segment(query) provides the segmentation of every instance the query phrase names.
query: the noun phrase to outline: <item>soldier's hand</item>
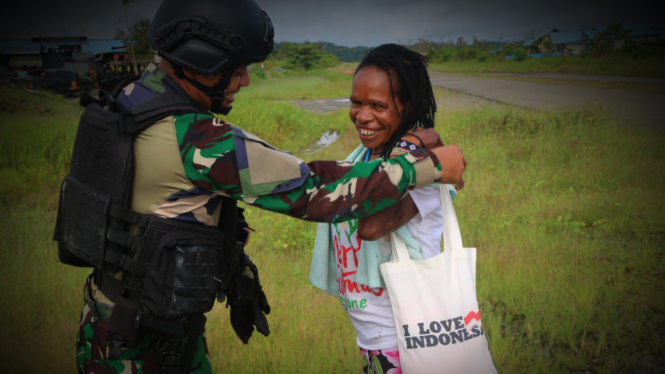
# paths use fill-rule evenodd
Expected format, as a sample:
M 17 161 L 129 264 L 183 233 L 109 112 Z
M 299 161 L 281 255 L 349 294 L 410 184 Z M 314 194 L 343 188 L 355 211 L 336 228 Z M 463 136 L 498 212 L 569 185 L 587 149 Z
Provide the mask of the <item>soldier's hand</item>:
M 442 175 L 438 182 L 445 184 L 453 184 L 457 190 L 462 189 L 464 185 L 463 173 L 467 165 L 467 162 L 464 157 L 460 148 L 454 145 L 446 146 L 435 148 L 431 150 L 437 157 L 441 165 Z
M 244 258 L 241 267 L 242 273 L 238 275 L 237 289 L 232 292 L 229 296 L 227 304 L 230 308 L 230 321 L 234 330 L 243 343 L 247 344 L 256 326 L 256 331 L 267 337 L 270 332 L 268 322 L 265 316 L 270 313 L 270 307 L 261 286 L 256 266 L 247 258 Z

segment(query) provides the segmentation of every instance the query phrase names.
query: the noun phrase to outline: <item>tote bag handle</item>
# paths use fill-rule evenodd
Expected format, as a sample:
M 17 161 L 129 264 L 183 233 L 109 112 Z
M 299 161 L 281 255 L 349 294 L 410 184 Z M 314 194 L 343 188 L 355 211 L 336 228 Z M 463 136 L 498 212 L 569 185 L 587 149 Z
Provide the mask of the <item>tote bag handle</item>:
M 446 185 L 440 183 L 440 192 L 442 204 L 443 218 L 443 230 L 444 252 L 459 250 L 463 250 L 463 246 L 459 224 L 457 218 L 450 194 Z
M 446 185 L 440 183 L 440 192 L 442 204 L 444 253 L 447 255 L 452 255 L 453 251 L 459 251 L 463 249 L 460 229 L 450 194 Z M 391 237 L 394 261 L 405 261 L 410 260 L 406 246 L 401 238 L 393 232 Z

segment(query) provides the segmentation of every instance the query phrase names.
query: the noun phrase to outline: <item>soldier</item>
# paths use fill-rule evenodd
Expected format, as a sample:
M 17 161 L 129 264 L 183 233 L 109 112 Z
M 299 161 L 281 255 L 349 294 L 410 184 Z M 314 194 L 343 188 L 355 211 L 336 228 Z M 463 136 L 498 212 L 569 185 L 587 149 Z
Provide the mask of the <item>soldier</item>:
M 214 0 L 165 0 L 157 11 L 149 31 L 149 39 L 163 59 L 157 68 L 144 73 L 141 79 L 122 77 L 102 88 L 99 101 L 86 97 L 81 103 L 87 106 L 80 122 L 74 147 L 70 172 L 63 182 L 55 233 L 61 261 L 70 265 L 95 267 L 84 286 L 85 300 L 79 327 L 77 361 L 79 372 L 208 373 L 212 371 L 207 353 L 204 313 L 211 309 L 215 300 L 228 300 L 232 327 L 246 344 L 254 329 L 266 336 L 270 333 L 265 316 L 270 310 L 255 268 L 242 249 L 247 238 L 247 226 L 236 201 L 310 221 L 337 222 L 374 214 L 400 200 L 409 190 L 435 183 L 460 183 L 466 163 L 458 147 L 421 148 L 386 161 L 362 163 L 315 161 L 306 164 L 289 153 L 277 150 L 247 131 L 210 114 L 228 114 L 236 94 L 250 83 L 246 65 L 264 61 L 273 49 L 273 27 L 268 15 L 252 0 L 224 1 Z

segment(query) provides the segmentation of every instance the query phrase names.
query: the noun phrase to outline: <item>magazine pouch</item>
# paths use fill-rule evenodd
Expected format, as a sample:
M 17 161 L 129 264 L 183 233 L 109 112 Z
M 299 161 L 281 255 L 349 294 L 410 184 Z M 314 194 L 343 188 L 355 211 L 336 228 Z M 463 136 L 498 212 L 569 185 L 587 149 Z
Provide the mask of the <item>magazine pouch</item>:
M 223 236 L 219 233 L 196 231 L 173 231 L 162 236 L 155 251 L 152 252 L 152 257 L 148 265 L 140 300 L 150 313 L 156 316 L 170 319 L 211 310 L 215 300 L 218 288 L 218 269 L 223 257 L 224 241 Z

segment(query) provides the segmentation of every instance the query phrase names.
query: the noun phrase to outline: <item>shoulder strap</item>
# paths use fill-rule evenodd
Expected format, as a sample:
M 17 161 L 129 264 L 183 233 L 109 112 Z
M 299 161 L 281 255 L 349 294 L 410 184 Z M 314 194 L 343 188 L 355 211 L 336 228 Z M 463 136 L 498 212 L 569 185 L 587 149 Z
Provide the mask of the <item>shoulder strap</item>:
M 123 114 L 122 118 L 121 129 L 124 134 L 133 135 L 139 133 L 156 122 L 171 115 L 190 113 L 199 113 L 204 114 L 209 112 L 207 110 L 187 96 L 181 94 L 171 93 L 164 93 L 156 96 L 147 101 L 136 106 L 132 109 L 131 113 Z
M 134 135 L 141 132 L 154 123 L 162 119 L 171 115 L 190 113 L 209 113 L 206 109 L 185 95 L 174 93 L 168 93 L 160 94 L 132 108 L 131 113 L 126 112 L 114 104 L 115 99 L 120 93 L 123 88 L 129 84 L 140 79 L 141 76 L 131 75 L 103 81 L 100 89 L 99 100 L 88 94 L 83 94 L 79 102 L 82 106 L 86 107 L 94 103 L 102 107 L 108 106 L 113 112 L 121 112 L 122 116 L 121 125 L 121 132 L 127 135 Z
M 133 82 L 138 80 L 142 77 L 138 75 L 129 75 L 116 78 L 112 80 L 106 80 L 102 81 L 101 85 L 100 90 L 114 98 L 118 96 L 123 88 Z
M 94 102 L 101 107 L 107 106 L 113 102 L 115 97 L 118 95 L 123 88 L 131 83 L 140 79 L 140 76 L 136 75 L 129 75 L 116 78 L 112 80 L 106 80 L 102 81 L 99 93 L 99 99 L 94 98 L 89 94 L 85 93 L 81 95 L 79 102 L 80 106 L 86 107 Z

